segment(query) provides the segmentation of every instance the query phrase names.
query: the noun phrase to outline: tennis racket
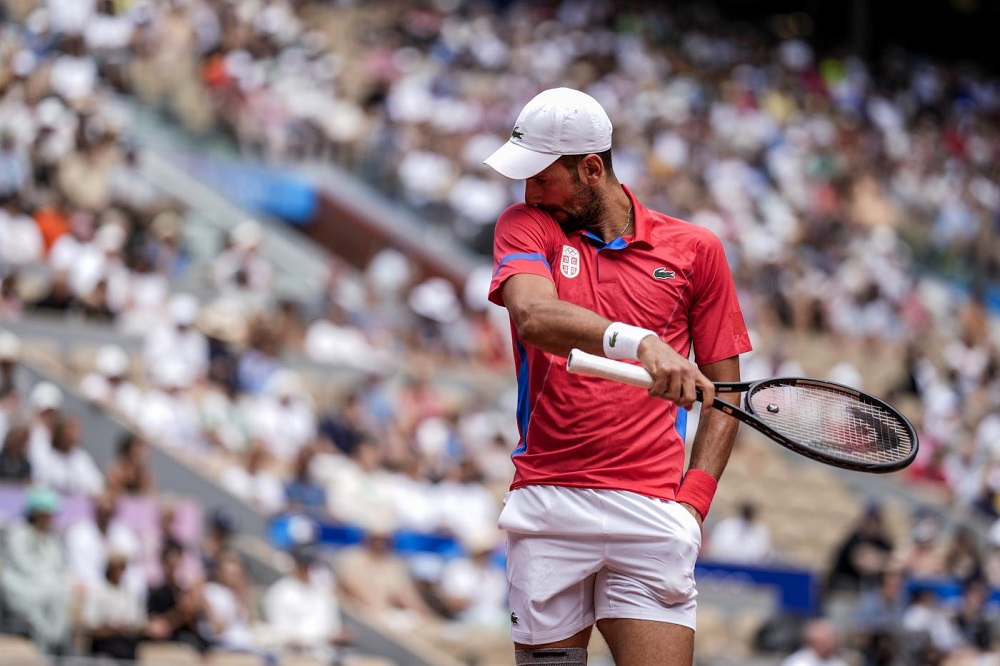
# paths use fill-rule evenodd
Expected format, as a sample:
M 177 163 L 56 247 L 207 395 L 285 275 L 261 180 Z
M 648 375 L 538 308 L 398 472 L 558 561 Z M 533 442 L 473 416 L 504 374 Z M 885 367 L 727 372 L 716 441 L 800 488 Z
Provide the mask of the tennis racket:
M 844 469 L 875 473 L 887 473 L 905 468 L 914 460 L 918 449 L 918 438 L 914 428 L 900 412 L 880 399 L 847 386 L 822 380 L 791 377 L 736 383 L 715 383 L 717 393 L 745 393 L 743 408 L 715 397 L 712 407 L 744 423 L 791 450 L 812 459 Z M 567 358 L 567 371 L 599 377 L 647 388 L 652 384 L 652 378 L 643 367 L 590 354 L 574 348 Z

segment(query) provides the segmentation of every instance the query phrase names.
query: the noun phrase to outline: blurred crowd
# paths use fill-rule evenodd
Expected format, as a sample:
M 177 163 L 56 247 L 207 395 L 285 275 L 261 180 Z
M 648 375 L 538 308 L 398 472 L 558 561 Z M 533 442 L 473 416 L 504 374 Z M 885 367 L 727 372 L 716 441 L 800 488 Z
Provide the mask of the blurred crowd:
M 496 216 L 522 193 L 480 163 L 506 137 L 518 108 L 538 90 L 562 84 L 586 90 L 604 104 L 615 123 L 615 172 L 647 205 L 713 229 L 725 243 L 749 323 L 764 350 L 745 358 L 746 378 L 798 373 L 803 365 L 779 344 L 785 333 L 814 334 L 856 357 L 884 360 L 882 391 L 905 407 L 920 431 L 922 449 L 908 480 L 936 488 L 959 514 L 1000 518 L 1000 346 L 986 289 L 1000 278 L 997 83 L 973 67 L 948 67 L 899 51 L 871 64 L 849 54 L 815 54 L 794 20 L 773 40 L 743 24 L 730 26 L 704 7 L 577 1 L 491 4 L 460 0 L 360 3 L 295 0 L 5 0 L 0 49 L 0 322 L 42 313 L 103 322 L 142 341 L 138 351 L 111 344 L 94 350 L 73 381 L 82 396 L 115 414 L 138 434 L 111 470 L 99 471 L 79 445 L 84 434 L 72 417 L 59 416 L 58 388 L 44 384 L 19 393 L 0 373 L 0 476 L 91 497 L 152 490 L 141 442 L 149 440 L 212 470 L 221 485 L 267 514 L 298 510 L 365 529 L 370 538 L 342 563 L 341 592 L 403 628 L 428 617 L 469 621 L 442 625 L 453 643 L 462 645 L 472 627 L 503 627 L 502 585 L 489 556 L 500 544 L 494 525 L 516 441 L 511 394 L 445 386 L 442 372 L 508 372 L 509 344 L 504 313 L 486 304 L 484 275 L 472 275 L 464 292 L 447 281 L 420 276 L 404 256 L 385 250 L 361 274 L 332 259 L 327 284 L 309 303 L 275 293 L 275 268 L 266 256 L 266 228 L 248 220 L 224 235 L 208 267 L 196 266 L 184 236 L 189 212 L 147 180 L 116 95 L 131 95 L 199 133 L 224 132 L 246 156 L 280 162 L 326 158 L 347 167 L 484 253 Z M 452 536 L 468 557 L 405 563 L 385 547 L 396 529 Z M 992 558 L 1000 533 L 978 547 L 977 575 L 959 575 L 942 563 L 906 575 L 958 577 L 975 603 L 979 581 L 1000 585 Z M 751 512 L 713 535 L 719 554 L 750 538 L 761 559 L 774 549 Z M 853 589 L 870 593 L 901 570 L 897 557 L 881 559 Z M 829 377 L 862 387 L 872 368 L 830 361 Z M 23 342 L 0 331 L 0 370 L 17 362 Z M 350 372 L 331 389 L 330 368 Z M 919 594 L 906 608 L 935 606 Z M 355 583 L 378 579 L 385 589 Z

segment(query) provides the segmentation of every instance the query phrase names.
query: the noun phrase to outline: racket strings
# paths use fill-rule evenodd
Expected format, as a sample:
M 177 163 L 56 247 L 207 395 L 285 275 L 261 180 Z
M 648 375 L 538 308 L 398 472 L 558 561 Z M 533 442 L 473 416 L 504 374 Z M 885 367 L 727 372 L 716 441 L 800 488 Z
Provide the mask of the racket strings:
M 831 388 L 797 385 L 764 385 L 747 397 L 754 414 L 774 430 L 805 447 L 822 454 L 858 463 L 890 464 L 909 457 L 915 444 L 911 432 L 895 413 L 880 405 L 860 400 L 854 396 Z

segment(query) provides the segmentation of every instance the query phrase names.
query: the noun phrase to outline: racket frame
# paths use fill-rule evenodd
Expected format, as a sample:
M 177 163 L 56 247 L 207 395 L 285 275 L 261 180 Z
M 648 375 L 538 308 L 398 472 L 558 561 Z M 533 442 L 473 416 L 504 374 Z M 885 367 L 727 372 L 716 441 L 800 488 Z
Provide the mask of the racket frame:
M 743 393 L 742 407 L 716 397 L 711 406 L 751 427 L 789 450 L 814 460 L 839 468 L 854 471 L 883 474 L 897 471 L 906 467 L 915 459 L 919 447 L 917 434 L 911 423 L 896 409 L 881 399 L 849 386 L 829 381 L 802 377 L 780 377 L 747 382 L 723 382 L 715 383 L 716 392 L 726 394 Z M 819 451 L 785 436 L 758 417 L 750 401 L 750 397 L 754 392 L 772 386 L 811 386 L 842 393 L 864 404 L 873 405 L 890 413 L 906 431 L 912 443 L 911 451 L 905 457 L 889 462 L 862 461 Z M 649 389 L 653 380 L 643 367 L 594 355 L 574 348 L 568 356 L 566 367 L 568 372 L 600 377 Z M 702 400 L 701 390 L 697 390 L 697 401 Z

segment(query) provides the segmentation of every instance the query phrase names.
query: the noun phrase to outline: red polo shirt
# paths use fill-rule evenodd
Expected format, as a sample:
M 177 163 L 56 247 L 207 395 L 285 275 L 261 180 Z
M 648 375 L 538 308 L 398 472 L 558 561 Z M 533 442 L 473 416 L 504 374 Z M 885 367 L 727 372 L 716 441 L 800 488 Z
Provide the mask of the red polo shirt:
M 629 240 L 620 237 L 607 243 L 588 231 L 565 233 L 548 213 L 523 204 L 512 205 L 500 216 L 495 229 L 493 278 L 488 298 L 503 306 L 501 287 L 509 276 L 526 272 L 552 280 L 560 299 L 588 308 L 609 319 L 653 330 L 683 356 L 688 356 L 693 344 L 697 364 L 710 364 L 751 350 L 732 276 L 719 239 L 707 229 L 645 208 L 624 188 L 634 205 L 635 235 Z M 683 438 L 675 427 L 678 412 L 675 403 L 648 397 L 645 389 L 566 372 L 565 359 L 524 344 L 512 326 L 518 393 L 517 417 L 521 441 L 512 455 L 516 470 L 511 488 L 538 484 L 624 490 L 664 499 L 673 499 L 681 477 L 685 457 Z

